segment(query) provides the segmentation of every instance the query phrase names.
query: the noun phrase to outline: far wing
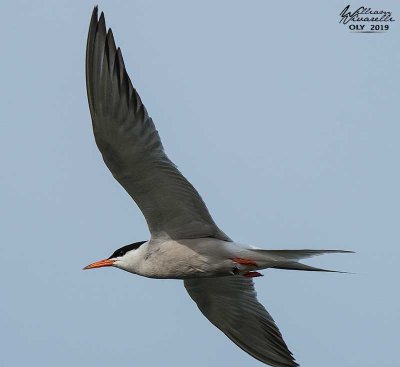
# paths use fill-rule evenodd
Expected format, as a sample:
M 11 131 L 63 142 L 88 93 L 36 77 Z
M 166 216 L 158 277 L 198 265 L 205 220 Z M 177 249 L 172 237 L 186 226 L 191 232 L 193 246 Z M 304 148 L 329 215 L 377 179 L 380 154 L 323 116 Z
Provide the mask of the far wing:
M 190 296 L 196 303 L 201 312 L 218 328 L 223 332 L 237 345 L 255 358 L 274 367 L 293 367 L 298 366 L 286 345 L 279 330 L 271 316 L 257 300 L 253 280 L 241 276 L 217 277 L 216 278 L 190 279 L 184 280 L 184 284 Z
M 111 29 L 107 33 L 103 12 L 98 20 L 96 7 L 93 12 L 88 36 L 86 58 L 86 75 L 87 91 L 95 138 L 98 147 L 107 166 L 115 178 L 125 189 L 137 204 L 144 215 L 153 238 L 169 236 L 174 239 L 213 237 L 225 240 L 230 240 L 215 224 L 199 194 L 178 170 L 165 154 L 159 135 L 140 98 L 133 86 L 126 71 L 120 49 L 116 47 Z

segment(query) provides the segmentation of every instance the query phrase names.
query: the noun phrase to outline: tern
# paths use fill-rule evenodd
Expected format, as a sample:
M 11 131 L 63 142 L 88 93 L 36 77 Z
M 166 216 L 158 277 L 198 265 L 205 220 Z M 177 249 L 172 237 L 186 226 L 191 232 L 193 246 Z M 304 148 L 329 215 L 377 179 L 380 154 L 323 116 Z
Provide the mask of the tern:
M 205 317 L 218 328 L 239 347 L 258 360 L 275 367 L 288 367 L 299 366 L 283 339 L 277 325 L 262 304 L 258 302 L 253 279 L 262 275 L 259 271 L 267 268 L 314 271 L 332 271 L 312 267 L 298 261 L 321 254 L 351 252 L 342 250 L 267 250 L 234 242 L 215 224 L 205 204 L 196 189 L 190 184 L 166 155 L 158 133 L 127 73 L 120 48 L 116 46 L 111 28 L 107 32 L 103 11 L 98 19 L 98 10 L 96 6 L 91 17 L 86 50 L 86 80 L 88 100 L 96 143 L 109 170 L 136 203 L 146 219 L 151 235 L 149 240 L 126 245 L 118 249 L 108 258 L 88 265 L 83 269 L 89 269 L 112 266 L 145 277 L 163 279 L 182 279 L 187 291 Z

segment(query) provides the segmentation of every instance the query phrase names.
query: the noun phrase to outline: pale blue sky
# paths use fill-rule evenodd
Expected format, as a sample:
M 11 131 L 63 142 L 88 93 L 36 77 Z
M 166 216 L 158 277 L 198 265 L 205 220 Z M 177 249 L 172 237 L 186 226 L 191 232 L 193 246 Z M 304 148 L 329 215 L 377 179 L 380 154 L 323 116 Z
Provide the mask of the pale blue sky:
M 271 248 L 339 248 L 356 250 L 356 255 L 334 255 L 313 260 L 310 264 L 357 272 L 353 275 L 268 271 L 256 283 L 259 297 L 276 320 L 291 350 L 302 366 L 394 367 L 398 362 L 400 299 L 398 288 L 400 181 L 399 166 L 400 2 L 369 0 L 367 6 L 391 10 L 396 20 L 387 34 L 349 34 L 337 16 L 346 4 L 340 1 L 277 2 L 255 1 L 99 1 L 124 55 L 127 69 L 156 124 L 169 155 L 201 193 L 218 225 L 236 241 Z M 263 365 L 242 352 L 201 315 L 179 281 L 157 281 L 143 278 L 115 269 L 82 272 L 81 267 L 107 256 L 123 244 L 148 239 L 148 231 L 141 213 L 107 170 L 93 140 L 84 79 L 84 59 L 87 30 L 94 3 L 90 1 L 29 1 L 2 1 L 0 29 L 2 35 L 0 133 L 1 187 L 0 366 L 189 366 L 259 366 Z

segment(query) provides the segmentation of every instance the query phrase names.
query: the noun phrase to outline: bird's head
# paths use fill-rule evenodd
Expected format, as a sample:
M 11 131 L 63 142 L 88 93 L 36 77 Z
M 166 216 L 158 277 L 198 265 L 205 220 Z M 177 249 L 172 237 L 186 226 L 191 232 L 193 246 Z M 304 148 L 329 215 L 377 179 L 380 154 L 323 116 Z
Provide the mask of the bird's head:
M 116 250 L 109 258 L 98 261 L 88 265 L 82 269 L 90 269 L 113 266 L 120 268 L 127 271 L 134 272 L 135 265 L 137 256 L 137 252 L 141 245 L 142 245 L 147 241 L 138 242 L 124 246 Z

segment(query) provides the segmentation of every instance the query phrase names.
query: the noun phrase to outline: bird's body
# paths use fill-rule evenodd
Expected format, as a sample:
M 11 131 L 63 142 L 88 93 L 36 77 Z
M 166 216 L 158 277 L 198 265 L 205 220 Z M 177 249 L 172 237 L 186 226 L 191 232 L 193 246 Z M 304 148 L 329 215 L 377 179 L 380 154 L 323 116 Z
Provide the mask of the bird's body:
M 213 238 L 201 238 L 199 239 L 185 239 L 179 240 L 165 239 L 157 239 L 146 242 L 128 256 L 126 264 L 116 262 L 115 266 L 130 272 L 147 277 L 154 278 L 184 279 L 191 278 L 206 277 L 225 276 L 234 274 L 234 268 L 238 265 L 232 259 L 240 256 L 238 255 L 246 250 L 233 242 L 229 242 Z
M 103 12 L 98 20 L 97 6 L 93 12 L 89 30 L 86 55 L 86 79 L 88 98 L 96 143 L 108 168 L 136 203 L 144 215 L 151 233 L 150 239 L 125 246 L 115 251 L 109 258 L 88 265 L 85 269 L 113 266 L 135 274 L 151 278 L 183 279 L 186 290 L 204 315 L 237 345 L 258 360 L 276 367 L 293 367 L 298 366 L 287 347 L 277 326 L 265 308 L 258 302 L 252 278 L 261 276 L 258 270 L 271 268 L 297 270 L 326 271 L 303 264 L 298 260 L 326 253 L 347 252 L 339 250 L 265 250 L 234 242 L 216 225 L 197 191 L 184 177 L 166 155 L 158 133 L 126 71 L 120 49 L 116 47 L 111 29 L 107 33 Z

